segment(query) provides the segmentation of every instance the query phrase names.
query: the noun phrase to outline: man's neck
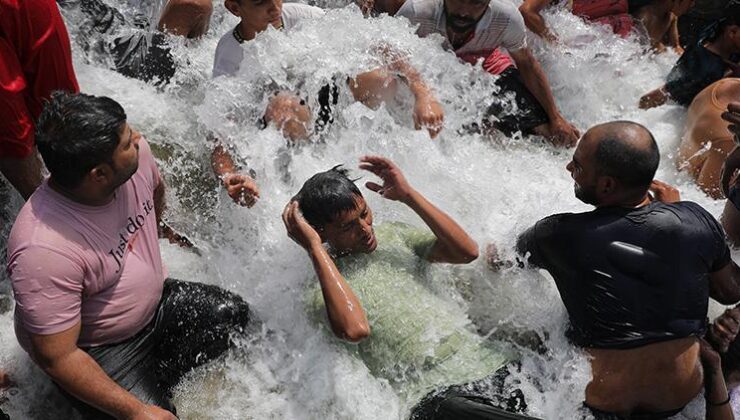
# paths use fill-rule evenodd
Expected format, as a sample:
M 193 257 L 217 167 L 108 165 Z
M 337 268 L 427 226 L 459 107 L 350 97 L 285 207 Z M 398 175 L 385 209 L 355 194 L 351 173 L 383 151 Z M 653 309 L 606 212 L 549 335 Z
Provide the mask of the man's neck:
M 463 33 L 457 32 L 448 25 L 446 27 L 447 36 L 450 43 L 454 49 L 458 49 L 465 45 L 466 43 L 470 41 L 475 30 L 475 27 Z
M 253 40 L 258 33 L 262 32 L 268 28 L 261 30 L 257 30 L 251 27 L 243 20 L 237 25 L 236 30 L 238 36 L 237 39 L 240 43 Z M 281 17 L 279 24 L 275 29 L 282 29 L 283 22 Z M 274 26 L 271 22 L 268 26 Z
M 111 202 L 115 195 L 112 193 L 100 195 L 101 194 L 87 193 L 83 192 L 80 188 L 72 189 L 65 188 L 54 181 L 51 177 L 48 182 L 49 187 L 56 192 L 73 201 L 83 205 L 95 207 L 103 206 Z
M 602 204 L 596 205 L 596 208 L 618 207 L 625 208 L 638 208 L 650 204 L 651 201 L 649 196 L 646 192 L 644 195 L 637 197 L 618 200 L 608 201 Z

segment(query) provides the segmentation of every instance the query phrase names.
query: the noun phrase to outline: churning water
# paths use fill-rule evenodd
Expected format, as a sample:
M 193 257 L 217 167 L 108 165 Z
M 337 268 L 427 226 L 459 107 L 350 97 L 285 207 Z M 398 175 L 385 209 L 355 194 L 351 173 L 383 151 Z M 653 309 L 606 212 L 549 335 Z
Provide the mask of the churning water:
M 225 358 L 197 370 L 177 388 L 175 398 L 182 419 L 402 419 L 416 401 L 407 401 L 386 381 L 373 377 L 362 362 L 307 316 L 302 301 L 315 277 L 305 252 L 287 238 L 280 216 L 283 206 L 309 176 L 340 163 L 356 169 L 359 157 L 367 153 L 391 157 L 404 171 L 412 184 L 462 224 L 482 246 L 494 242 L 509 257 L 517 234 L 542 217 L 556 212 L 588 210 L 573 195 L 572 181 L 565 169 L 572 150 L 559 150 L 535 138 L 493 138 L 464 132 L 461 127 L 480 118 L 495 91 L 491 77 L 479 68 L 463 64 L 441 48 L 441 38 L 418 39 L 407 21 L 388 17 L 364 19 L 357 8 L 329 0 L 318 5 L 333 8 L 327 15 L 290 33 L 268 30 L 246 46 L 246 57 L 257 62 L 234 79 L 210 80 L 214 51 L 219 38 L 238 23 L 217 1 L 208 35 L 197 41 L 173 40 L 179 74 L 164 90 L 119 75 L 99 63 L 90 63 L 74 42 L 79 35 L 73 16 L 67 16 L 79 81 L 83 92 L 113 97 L 125 107 L 130 123 L 150 140 L 168 185 L 168 220 L 197 244 L 200 256 L 162 241 L 163 256 L 172 277 L 220 285 L 243 295 L 263 323 L 262 330 Z M 604 28 L 588 25 L 566 12 L 554 11 L 545 16 L 562 42 L 546 47 L 532 36 L 529 42 L 544 67 L 561 111 L 583 131 L 596 123 L 627 118 L 651 128 L 663 153 L 658 178 L 679 186 L 684 199 L 697 201 L 719 217 L 723 203 L 709 199 L 675 169 L 674 158 L 683 128 L 684 109 L 670 105 L 646 111 L 637 109 L 639 95 L 659 85 L 677 57 L 673 52 L 655 56 L 634 40 L 617 38 Z M 566 314 L 552 280 L 542 272 L 511 268 L 495 274 L 487 270 L 482 258 L 467 267 L 436 267 L 429 275 L 429 286 L 450 302 L 463 307 L 478 330 L 494 339 L 511 331 L 534 331 L 544 340 L 546 352 L 512 345 L 522 359 L 522 371 L 509 380 L 525 394 L 531 414 L 547 419 L 579 419 L 579 408 L 591 373 L 585 355 L 565 340 Z M 372 52 L 382 42 L 406 53 L 437 94 L 446 109 L 446 129 L 433 141 L 425 131 L 414 131 L 406 95 L 397 102 L 374 111 L 350 100 L 344 78 L 375 68 L 380 62 Z M 297 90 L 310 98 L 331 79 L 341 87 L 336 121 L 320 139 L 298 147 L 288 147 L 274 127 L 260 131 L 256 123 L 275 87 Z M 11 373 L 18 385 L 7 393 L 2 408 L 14 418 L 69 418 L 71 412 L 52 384 L 16 344 L 11 311 L 0 315 L 0 365 Z M 212 175 L 209 161 L 210 149 L 205 139 L 210 132 L 227 141 L 240 159 L 255 172 L 263 196 L 252 210 L 234 205 Z M 409 209 L 366 192 L 377 222 L 400 220 L 419 225 L 423 224 Z M 704 416 L 700 397 L 677 418 L 698 419 Z M 4 210 L 12 215 L 21 204 L 15 196 Z

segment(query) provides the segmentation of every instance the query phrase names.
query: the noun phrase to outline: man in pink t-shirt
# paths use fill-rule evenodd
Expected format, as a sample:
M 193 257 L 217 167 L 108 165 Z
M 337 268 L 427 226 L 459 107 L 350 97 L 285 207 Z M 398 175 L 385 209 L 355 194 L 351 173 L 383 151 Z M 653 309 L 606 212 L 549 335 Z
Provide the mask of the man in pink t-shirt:
M 126 123 L 126 114 L 119 104 L 110 98 L 56 93 L 43 110 L 37 125 L 37 145 L 50 174 L 20 211 L 8 240 L 8 270 L 16 300 L 15 319 L 17 339 L 37 364 L 62 388 L 84 418 L 174 418 L 175 409 L 168 397 L 168 390 L 189 370 L 224 352 L 229 346 L 229 333 L 245 328 L 249 319 L 248 305 L 238 296 L 214 286 L 166 279 L 158 242 L 158 224 L 164 205 L 164 185 L 147 142 Z

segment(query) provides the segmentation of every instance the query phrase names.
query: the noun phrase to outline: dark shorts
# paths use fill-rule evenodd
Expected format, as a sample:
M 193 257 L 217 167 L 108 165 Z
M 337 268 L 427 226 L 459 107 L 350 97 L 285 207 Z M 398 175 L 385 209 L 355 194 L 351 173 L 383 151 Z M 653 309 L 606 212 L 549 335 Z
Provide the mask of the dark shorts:
M 248 304 L 239 296 L 216 286 L 166 279 L 162 297 L 154 319 L 141 331 L 131 338 L 121 343 L 84 349 L 115 382 L 145 403 L 156 405 L 175 413 L 175 408 L 170 400 L 172 387 L 178 383 L 184 374 L 224 353 L 232 344 L 232 335 L 245 332 L 251 318 Z M 65 393 L 72 404 L 85 419 L 107 419 L 112 418 Z
M 332 82 L 333 83 L 323 86 L 319 91 L 317 97 L 318 108 L 317 117 L 314 123 L 314 131 L 319 134 L 328 128 L 333 123 L 335 108 L 338 102 L 339 91 L 336 83 Z M 268 125 L 263 115 L 257 122 L 258 127 L 261 129 L 265 129 Z M 302 96 L 302 100 L 301 105 L 305 104 L 305 96 Z
M 117 9 L 100 0 L 57 0 L 59 6 L 66 10 L 80 12 L 84 16 L 77 40 L 81 48 L 93 59 L 112 63 L 116 71 L 128 77 L 165 84 L 175 75 L 176 67 L 168 42 L 168 37 L 164 33 L 150 29 L 149 17 L 142 13 L 127 17 Z
M 549 119 L 543 107 L 523 83 L 519 71 L 514 67 L 510 67 L 500 74 L 496 84 L 500 89 L 487 111 L 487 124 L 509 136 L 518 131 L 524 134 L 532 134 L 535 127 L 549 123 Z M 516 110 L 512 106 L 510 92 L 513 93 Z
M 522 414 L 527 407 L 522 392 L 517 389 L 507 392 L 505 388 L 505 381 L 512 370 L 519 368 L 513 364 L 503 367 L 484 379 L 464 384 L 450 386 L 436 390 L 426 395 L 414 408 L 409 420 L 535 420 L 537 419 Z
M 661 412 L 635 412 L 628 417 L 621 416 L 613 413 L 606 412 L 590 407 L 584 403 L 584 410 L 588 412 L 596 420 L 660 420 L 672 417 L 680 413 L 684 409 L 682 408 Z

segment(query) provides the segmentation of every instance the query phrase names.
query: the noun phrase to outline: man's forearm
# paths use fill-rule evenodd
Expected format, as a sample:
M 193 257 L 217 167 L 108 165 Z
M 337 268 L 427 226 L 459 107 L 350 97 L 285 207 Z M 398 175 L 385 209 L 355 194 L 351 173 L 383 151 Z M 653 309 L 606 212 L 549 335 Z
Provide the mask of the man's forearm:
M 144 409 L 145 405 L 130 393 L 119 386 L 105 373 L 95 360 L 82 350 L 77 350 L 42 367 L 45 372 L 61 387 L 75 397 L 108 414 L 119 419 L 124 419 L 132 417 L 138 412 Z
M 233 173 L 237 172 L 236 166 L 230 153 L 219 143 L 214 149 L 211 156 L 211 162 L 214 173 L 218 176 L 222 176 L 226 174 Z
M 520 67 L 520 72 L 523 81 L 528 90 L 532 93 L 544 109 L 551 122 L 555 119 L 562 118 L 559 110 L 556 104 L 547 78 L 541 66 L 538 61 L 532 58 L 528 64 Z
M 369 327 L 364 310 L 360 302 L 337 268 L 333 260 L 321 244 L 315 244 L 309 248 L 309 254 L 320 283 L 328 316 L 333 332 L 340 338 L 354 342 L 360 341 L 369 335 Z
M 409 206 L 412 210 L 420 216 L 436 236 L 438 241 L 444 248 L 452 259 L 451 261 L 445 261 L 458 263 L 469 262 L 477 258 L 478 254 L 478 247 L 476 242 L 448 215 L 436 207 L 417 191 L 412 189 L 408 197 L 402 201 Z
M 407 60 L 403 55 L 392 47 L 386 45 L 379 48 L 387 64 L 387 69 L 400 75 L 416 99 L 429 95 L 431 91 L 423 79 L 421 75 Z

